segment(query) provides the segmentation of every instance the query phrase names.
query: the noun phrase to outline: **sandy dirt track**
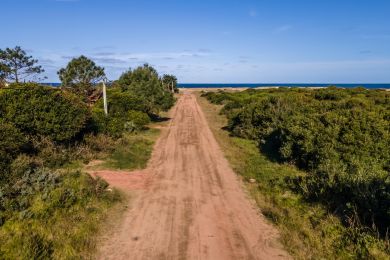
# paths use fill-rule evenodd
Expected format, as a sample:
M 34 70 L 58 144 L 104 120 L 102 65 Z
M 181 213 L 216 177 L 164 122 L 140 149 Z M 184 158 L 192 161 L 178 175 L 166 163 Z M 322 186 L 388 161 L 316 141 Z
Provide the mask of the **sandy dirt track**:
M 103 172 L 97 173 L 112 185 L 132 193 L 132 198 L 121 222 L 102 242 L 98 256 L 101 259 L 207 259 L 215 260 L 242 259 L 288 259 L 288 254 L 282 250 L 276 241 L 277 233 L 256 210 L 243 191 L 240 182 L 224 157 L 193 94 L 187 92 L 181 95 L 171 114 L 172 119 L 155 145 L 152 157 L 146 170 L 129 173 L 117 173 Z

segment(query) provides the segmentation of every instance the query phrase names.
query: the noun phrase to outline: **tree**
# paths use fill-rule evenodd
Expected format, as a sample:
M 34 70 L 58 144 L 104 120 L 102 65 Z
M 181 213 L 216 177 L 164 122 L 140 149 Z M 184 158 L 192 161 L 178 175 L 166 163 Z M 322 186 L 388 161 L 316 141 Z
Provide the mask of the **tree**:
M 0 49 L 0 79 L 14 81 L 17 83 L 21 80 L 24 80 L 29 77 L 33 77 L 44 72 L 41 66 L 37 65 L 38 60 L 32 58 L 32 56 L 27 56 L 26 52 L 17 46 L 13 49 L 7 48 L 3 50 Z
M 59 77 L 64 87 L 69 87 L 73 89 L 80 94 L 82 94 L 90 100 L 91 100 L 91 97 L 95 95 L 95 87 L 98 82 L 102 80 L 105 76 L 104 68 L 97 66 L 95 62 L 86 57 L 82 55 L 80 57 L 72 59 L 68 64 L 66 68 L 61 68 L 58 72 Z
M 97 66 L 93 61 L 83 55 L 79 57 L 72 59 L 68 64 L 66 68 L 63 68 L 58 71 L 58 74 L 62 84 L 66 86 L 78 84 L 88 85 L 92 85 L 97 83 L 105 77 L 104 68 Z
M 149 115 L 156 114 L 161 110 L 167 110 L 173 105 L 174 101 L 173 94 L 167 91 L 164 87 L 161 81 L 157 72 L 154 68 L 147 64 L 139 67 L 134 70 L 130 70 L 122 74 L 118 81 L 116 83 L 123 91 L 127 91 L 142 99 L 148 111 L 146 111 Z
M 10 72 L 10 71 L 9 67 L 2 63 L 0 63 L 0 80 L 5 80 L 7 76 Z
M 177 84 L 177 80 L 176 76 L 167 74 L 164 74 L 162 78 L 162 81 L 165 88 L 169 91 L 173 93 L 177 93 L 178 91 Z

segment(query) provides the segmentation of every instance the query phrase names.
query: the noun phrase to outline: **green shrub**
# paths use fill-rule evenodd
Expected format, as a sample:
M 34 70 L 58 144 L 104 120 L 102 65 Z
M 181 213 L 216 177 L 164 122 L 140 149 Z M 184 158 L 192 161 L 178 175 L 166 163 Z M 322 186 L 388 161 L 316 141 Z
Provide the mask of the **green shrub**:
M 77 161 L 87 163 L 91 160 L 96 159 L 99 155 L 99 151 L 95 151 L 84 139 L 78 142 L 67 144 L 60 144 L 53 142 L 50 138 L 44 137 L 33 137 L 31 141 L 33 153 L 29 154 L 32 156 L 31 160 L 41 166 L 52 168 L 59 168 L 72 162 Z M 93 134 L 89 134 L 86 136 L 90 136 Z
M 6 178 L 9 171 L 10 165 L 13 159 L 20 153 L 22 148 L 26 143 L 26 139 L 19 130 L 12 125 L 7 123 L 0 122 L 0 182 Z
M 89 134 L 84 137 L 84 139 L 85 145 L 89 147 L 92 151 L 99 153 L 105 153 L 112 152 L 117 143 L 116 139 L 115 139 L 108 135 L 102 134 L 92 135 L 94 134 Z
M 110 204 L 120 200 L 120 195 L 116 192 L 107 190 L 107 183 L 100 179 L 94 179 L 88 175 L 77 171 L 64 173 L 56 172 L 46 169 L 38 169 L 26 172 L 19 182 L 0 187 L 0 257 L 6 259 L 68 259 L 93 258 L 90 254 L 95 245 L 95 238 L 96 232 Z
M 27 172 L 32 171 L 38 168 L 43 167 L 43 160 L 37 157 L 35 157 L 29 156 L 25 154 L 21 154 L 11 163 L 10 168 L 10 177 L 9 179 L 13 181 L 17 181 L 22 178 L 23 175 Z
M 94 108 L 92 116 L 95 130 L 99 133 L 109 134 L 113 136 L 120 136 L 124 132 L 131 132 L 144 129 L 147 124 L 150 123 L 150 118 L 146 113 L 139 111 L 131 110 L 120 113 L 105 115 L 103 109 Z
M 389 228 L 389 222 L 390 218 L 389 214 L 390 186 L 390 177 L 388 172 L 384 171 L 382 167 L 374 162 L 357 162 L 355 164 L 355 170 L 353 171 L 335 166 L 331 165 L 326 165 L 315 171 L 300 181 L 301 191 L 306 197 L 312 200 L 325 202 L 333 208 L 337 209 L 338 213 L 348 217 L 343 219 L 348 222 L 352 218 L 355 222 L 367 225 L 377 231 L 383 232 Z
M 233 135 L 256 140 L 259 144 L 260 149 L 272 159 L 282 162 L 292 163 L 309 172 L 306 177 L 301 177 L 296 180 L 297 190 L 303 194 L 307 200 L 322 202 L 332 210 L 337 212 L 346 223 L 352 218 L 385 235 L 390 226 L 390 182 L 389 178 L 390 166 L 390 93 L 383 91 L 370 91 L 360 88 L 347 90 L 332 88 L 318 90 L 301 90 L 291 89 L 248 91 L 237 93 L 208 93 L 203 95 L 212 102 L 225 105 L 223 111 L 229 119 L 228 128 Z
M 220 90 L 221 91 L 215 92 L 204 92 L 202 95 L 202 97 L 206 97 L 208 100 L 214 104 L 222 105 L 225 101 L 227 101 L 231 100 L 230 97 L 231 97 L 230 94 Z
M 64 92 L 48 87 L 41 86 L 34 84 L 27 84 L 19 85 L 13 84 L 12 89 L 2 90 L 0 93 L 0 114 L 4 122 L 11 123 L 22 132 L 28 135 L 35 135 L 48 137 L 55 141 L 65 142 L 74 138 L 85 129 L 90 114 L 87 106 L 82 103 L 77 97 L 70 93 Z
M 33 148 L 36 152 L 36 156 L 42 160 L 45 167 L 53 168 L 57 168 L 62 166 L 72 160 L 72 146 L 61 145 L 54 142 L 50 138 L 44 137 L 35 137 L 31 139 Z
M 118 88 L 112 88 L 107 90 L 107 96 L 109 115 L 120 115 L 125 113 L 130 110 L 134 110 L 143 112 L 148 113 L 148 108 L 144 103 L 141 97 L 137 96 L 130 92 L 125 92 Z M 98 108 L 103 109 L 103 101 L 101 98 L 95 105 L 94 107 Z
M 347 97 L 348 95 L 343 90 L 332 87 L 330 88 L 318 90 L 315 94 L 314 97 L 319 100 L 331 100 L 338 101 L 343 99 Z
M 129 93 L 141 99 L 143 104 L 146 109 L 142 111 L 145 112 L 149 115 L 157 115 L 162 110 L 166 111 L 174 105 L 175 100 L 172 93 L 165 88 L 156 70 L 152 67 L 147 64 L 139 67 L 134 70 L 130 70 L 122 74 L 118 81 L 116 83 L 122 90 L 124 92 Z
M 140 130 L 144 129 L 146 125 L 150 123 L 150 119 L 148 115 L 142 112 L 133 110 L 129 110 L 126 114 L 125 117 L 126 123 L 127 121 L 126 130 L 131 132 L 136 130 Z

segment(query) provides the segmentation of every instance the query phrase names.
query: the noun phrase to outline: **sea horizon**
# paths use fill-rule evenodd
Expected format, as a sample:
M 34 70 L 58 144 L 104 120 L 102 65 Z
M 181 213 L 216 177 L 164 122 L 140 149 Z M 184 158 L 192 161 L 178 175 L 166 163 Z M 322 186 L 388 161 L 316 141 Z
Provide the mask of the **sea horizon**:
M 273 87 L 293 87 L 291 88 L 298 87 L 328 87 L 333 86 L 341 88 L 351 88 L 362 87 L 368 89 L 390 89 L 390 83 L 178 83 L 178 88 L 240 88 L 250 88 Z M 41 84 L 57 87 L 61 85 L 61 83 L 55 82 L 44 82 Z

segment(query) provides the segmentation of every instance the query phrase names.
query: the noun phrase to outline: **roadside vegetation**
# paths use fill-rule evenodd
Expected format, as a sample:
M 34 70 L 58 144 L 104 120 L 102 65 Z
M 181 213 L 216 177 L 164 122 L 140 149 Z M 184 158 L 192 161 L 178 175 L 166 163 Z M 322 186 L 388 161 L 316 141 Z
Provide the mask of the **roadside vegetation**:
M 160 130 L 156 129 L 150 129 L 137 134 L 129 134 L 125 135 L 120 139 L 120 143 L 116 145 L 114 150 L 108 156 L 105 161 L 100 167 L 107 169 L 119 169 L 124 170 L 141 169 L 145 168 L 148 161 L 151 155 L 155 141 L 159 135 Z
M 94 252 L 96 234 L 109 209 L 123 198 L 118 191 L 110 189 L 105 181 L 98 178 L 94 179 L 82 170 L 82 165 L 96 159 L 104 159 L 104 167 L 119 169 L 132 169 L 144 167 L 150 156 L 153 143 L 160 131 L 147 127 L 152 122 L 160 120 L 160 113 L 172 107 L 175 101 L 173 94 L 176 78 L 171 75 L 169 87 L 153 67 L 147 65 L 125 72 L 120 79 L 109 84 L 108 93 L 108 115 L 104 114 L 100 81 L 105 78 L 104 68 L 98 66 L 91 60 L 84 56 L 74 59 L 58 73 L 63 85 L 59 88 L 53 88 L 34 82 L 44 70 L 38 65 L 38 61 L 27 55 L 20 47 L 0 51 L 0 259 L 47 259 L 90 258 Z M 23 79 L 30 83 L 21 83 Z
M 390 176 L 389 172 L 390 152 L 390 93 L 382 90 L 348 89 L 337 89 L 333 87 L 319 90 L 288 89 L 250 90 L 237 93 L 225 92 L 208 92 L 201 95 L 215 105 L 201 101 L 214 132 L 235 170 L 248 181 L 248 188 L 265 216 L 277 225 L 281 231 L 281 239 L 285 246 L 298 259 L 388 259 L 390 252 L 388 233 L 390 221 Z M 254 179 L 257 183 L 249 183 L 249 179 Z

